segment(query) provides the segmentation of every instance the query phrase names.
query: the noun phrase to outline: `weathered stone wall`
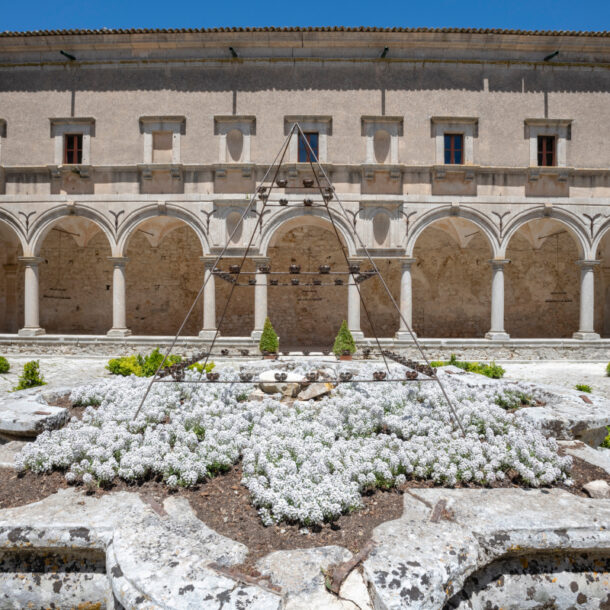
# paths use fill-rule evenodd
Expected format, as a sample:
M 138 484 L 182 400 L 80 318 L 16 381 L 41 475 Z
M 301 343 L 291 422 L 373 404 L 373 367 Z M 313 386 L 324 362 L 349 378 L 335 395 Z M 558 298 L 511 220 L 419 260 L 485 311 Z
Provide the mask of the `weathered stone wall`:
M 21 249 L 8 234 L 4 239 L 2 227 L 0 229 L 0 332 L 9 333 L 16 333 L 20 327 L 23 316 L 23 291 L 24 281 L 23 268 L 18 262 L 18 257 L 22 254 Z
M 416 244 L 414 255 L 417 260 L 413 267 L 413 323 L 415 332 L 420 336 L 429 337 L 483 337 L 490 327 L 491 267 L 488 261 L 491 257 L 490 247 L 480 231 L 472 237 L 465 247 L 460 248 L 456 240 L 433 225 L 422 233 Z M 472 232 L 476 233 L 477 227 L 472 225 Z
M 127 252 L 129 260 L 126 267 L 127 325 L 134 334 L 151 335 L 175 335 L 203 282 L 204 267 L 200 259 L 202 255 L 201 246 L 194 232 L 186 226 L 174 230 L 167 234 L 155 248 L 151 246 L 145 233 L 136 231 L 129 241 Z M 187 322 L 182 334 L 195 335 L 201 330 L 203 305 L 201 299 Z
M 570 337 L 578 329 L 579 321 L 580 269 L 576 263 L 579 257 L 576 244 L 568 232 L 545 239 L 539 249 L 534 250 L 531 244 L 518 232 L 511 241 L 506 256 L 512 262 L 505 267 L 505 329 L 513 338 L 547 337 L 551 338 Z M 560 225 L 557 230 L 563 230 Z
M 268 309 L 270 318 L 280 338 L 281 349 L 300 346 L 309 347 L 314 346 L 331 348 L 342 321 L 347 318 L 347 286 L 333 286 L 280 286 L 268 288 Z M 280 235 L 269 250 L 272 270 L 288 271 L 290 264 L 300 264 L 302 271 L 317 271 L 320 265 L 326 264 L 331 266 L 331 271 L 347 271 L 347 266 L 339 243 L 334 232 L 316 227 L 304 226 Z M 337 277 L 347 282 L 347 275 L 298 276 L 278 276 L 280 283 L 288 283 L 292 277 L 298 277 L 302 283 L 310 283 L 314 277 L 322 280 L 324 284 L 332 283 Z
M 53 163 L 53 144 L 49 131 L 49 118 L 70 116 L 71 106 L 75 117 L 96 117 L 96 130 L 90 146 L 93 165 L 137 164 L 143 162 L 143 138 L 138 121 L 140 116 L 165 114 L 187 116 L 186 129 L 181 145 L 183 163 L 218 163 L 219 137 L 214 134 L 214 115 L 244 114 L 257 116 L 256 134 L 252 139 L 251 157 L 254 162 L 268 162 L 284 140 L 284 115 L 326 115 L 334 117 L 327 158 L 332 162 L 362 163 L 365 157 L 365 143 L 361 130 L 361 115 L 403 115 L 406 134 L 400 138 L 399 159 L 414 165 L 435 163 L 435 149 L 430 127 L 430 116 L 479 117 L 480 127 L 474 142 L 475 163 L 484 165 L 527 166 L 529 162 L 529 142 L 524 137 L 524 119 L 543 116 L 578 119 L 569 141 L 567 165 L 575 167 L 608 167 L 610 158 L 600 127 L 610 123 L 610 106 L 607 102 L 610 78 L 604 71 L 568 70 L 548 64 L 543 70 L 521 65 L 471 63 L 458 65 L 395 63 L 318 62 L 235 63 L 229 70 L 207 65 L 135 68 L 124 65 L 78 67 L 78 77 L 70 70 L 39 70 L 34 88 L 30 70 L 8 71 L 0 78 L 0 105 L 9 128 L 2 154 L 6 165 Z M 19 184 L 21 194 L 39 186 Z
M 40 263 L 39 270 L 40 323 L 48 334 L 105 334 L 112 324 L 112 265 L 108 259 L 111 254 L 107 239 L 100 231 L 83 247 L 78 246 L 73 236 L 51 228 L 42 246 L 40 255 L 44 260 Z

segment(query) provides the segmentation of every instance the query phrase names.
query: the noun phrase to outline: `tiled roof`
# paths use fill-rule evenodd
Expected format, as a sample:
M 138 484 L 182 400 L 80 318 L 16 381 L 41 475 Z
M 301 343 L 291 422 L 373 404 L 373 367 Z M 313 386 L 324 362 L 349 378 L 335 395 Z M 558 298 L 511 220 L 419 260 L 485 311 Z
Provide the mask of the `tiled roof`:
M 330 27 L 229 27 L 207 28 L 167 28 L 161 29 L 145 28 L 111 29 L 106 28 L 98 29 L 42 30 L 20 32 L 12 31 L 0 32 L 0 37 L 58 36 L 77 35 L 134 34 L 169 34 L 192 33 L 231 33 L 254 32 L 352 32 L 423 33 L 488 34 L 542 36 L 573 36 L 596 37 L 610 37 L 610 31 L 528 30 L 489 28 L 409 28 L 395 27 L 389 28 L 328 26 Z

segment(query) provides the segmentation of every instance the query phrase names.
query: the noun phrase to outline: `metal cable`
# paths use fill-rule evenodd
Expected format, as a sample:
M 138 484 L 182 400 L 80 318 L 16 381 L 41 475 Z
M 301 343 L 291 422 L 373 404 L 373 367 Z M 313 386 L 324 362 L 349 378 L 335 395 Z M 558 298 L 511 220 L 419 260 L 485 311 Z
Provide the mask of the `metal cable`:
M 354 226 L 354 234 L 370 263 L 373 267 L 391 301 L 408 331 L 418 350 L 428 366 L 430 366 L 430 362 L 417 338 L 409 325 L 403 315 L 387 284 L 381 275 L 378 268 L 365 245 Z M 466 436 L 465 431 L 458 417 L 454 407 L 443 384 L 438 375 L 434 375 L 442 392 L 447 401 L 453 417 L 464 437 Z M 324 168 L 318 161 L 317 164 L 327 183 L 342 212 L 345 219 L 349 222 L 349 217 Z M 302 135 L 306 145 L 313 154 L 311 147 L 299 125 L 296 124 L 300 135 Z
M 212 274 L 210 274 L 203 282 L 193 302 L 169 347 L 165 353 L 163 359 L 147 387 L 144 395 L 134 415 L 133 420 L 137 417 L 145 401 L 149 394 L 153 384 L 157 379 L 159 372 L 164 366 L 168 358 L 196 305 L 203 293 L 204 289 Z M 252 205 L 256 200 L 258 189 L 256 189 L 248 205 L 245 209 L 240 220 L 235 226 L 224 247 L 216 259 L 212 269 L 214 269 L 226 252 L 233 237 L 251 209 Z M 294 125 L 287 136 L 282 146 L 271 163 L 262 179 L 261 183 L 265 182 L 269 174 L 279 158 L 282 151 L 286 149 L 294 130 Z

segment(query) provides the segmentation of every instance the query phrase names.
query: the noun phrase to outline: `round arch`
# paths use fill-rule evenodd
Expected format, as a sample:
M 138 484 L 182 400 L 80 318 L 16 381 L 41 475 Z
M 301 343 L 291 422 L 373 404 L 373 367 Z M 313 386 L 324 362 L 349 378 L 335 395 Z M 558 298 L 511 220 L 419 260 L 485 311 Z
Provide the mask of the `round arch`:
M 23 253 L 26 255 L 27 249 L 27 238 L 19 223 L 16 218 L 10 213 L 5 210 L 0 209 L 0 221 L 3 226 L 8 226 L 10 230 L 12 230 L 17 238 L 21 247 Z
M 456 215 L 437 213 L 435 218 L 420 225 L 410 251 L 414 263 L 411 268 L 413 301 L 412 312 L 414 330 L 421 337 L 482 338 L 489 329 L 491 313 L 491 292 L 492 268 L 488 261 L 494 258 L 494 241 L 490 240 L 489 229 L 464 214 Z
M 575 241 L 581 258 L 588 258 L 590 253 L 595 251 L 589 248 L 589 241 L 586 235 L 586 230 L 579 220 L 577 216 L 565 210 L 553 209 L 549 212 L 545 208 L 537 207 L 522 212 L 512 219 L 510 223 L 507 227 L 501 242 L 500 250 L 496 258 L 504 259 L 511 239 L 518 230 L 533 220 L 548 218 L 555 220 L 565 225 Z
M 498 258 L 500 249 L 500 241 L 495 228 L 489 218 L 480 212 L 471 208 L 461 207 L 457 211 L 449 205 L 433 209 L 426 213 L 416 221 L 414 223 L 406 244 L 406 256 L 411 258 L 418 238 L 424 230 L 440 220 L 451 217 L 459 218 L 470 221 L 480 229 L 487 239 L 493 258 Z
M 295 228 L 309 225 L 332 231 L 332 223 L 325 212 L 314 209 L 305 214 L 299 209 L 289 209 L 276 215 L 270 219 L 268 225 L 264 228 L 260 246 L 260 252 L 265 257 L 271 242 L 275 234 L 279 229 L 283 233 Z M 348 256 L 356 256 L 357 248 L 353 233 L 354 231 L 345 220 L 335 214 L 333 217 L 334 223 L 348 250 Z
M 208 239 L 199 218 L 194 214 L 189 211 L 174 205 L 166 205 L 164 214 L 160 214 L 159 209 L 157 205 L 150 205 L 135 211 L 128 216 L 123 223 L 118 233 L 117 240 L 117 249 L 115 255 L 120 257 L 125 256 L 126 249 L 130 238 L 142 222 L 157 217 L 168 216 L 182 220 L 188 226 L 194 231 L 201 245 L 203 255 L 210 252 Z
M 31 231 L 31 237 L 29 241 L 28 256 L 38 256 L 43 243 L 49 232 L 57 222 L 67 218 L 84 218 L 94 223 L 107 238 L 111 251 L 114 252 L 116 245 L 113 229 L 106 217 L 97 210 L 84 206 L 78 206 L 74 207 L 66 204 L 54 208 L 43 213 L 35 222 Z
M 0 333 L 15 333 L 19 330 L 20 324 L 23 319 L 24 293 L 24 274 L 18 263 L 19 256 L 24 252 L 25 235 L 14 222 L 10 215 L 0 210 Z
M 126 325 L 135 335 L 168 336 L 174 335 L 187 314 L 201 287 L 205 270 L 201 260 L 204 251 L 201 236 L 193 227 L 192 222 L 188 222 L 178 214 L 161 215 L 149 213 L 138 217 L 121 236 L 119 243 L 121 257 L 125 262 L 125 285 Z M 194 336 L 202 329 L 202 307 L 195 307 L 184 326 L 184 335 Z
M 600 227 L 594 240 L 591 249 L 591 254 L 592 258 L 595 257 L 598 250 L 602 242 L 606 236 L 610 234 L 610 218 L 608 218 Z

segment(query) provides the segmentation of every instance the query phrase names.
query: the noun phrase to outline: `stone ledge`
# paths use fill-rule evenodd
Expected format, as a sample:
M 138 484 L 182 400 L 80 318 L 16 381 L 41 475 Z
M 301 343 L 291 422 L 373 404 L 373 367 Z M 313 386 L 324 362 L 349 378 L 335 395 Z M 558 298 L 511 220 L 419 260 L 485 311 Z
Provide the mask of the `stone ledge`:
M 610 504 L 604 500 L 587 500 L 557 489 L 547 490 L 500 489 L 488 490 L 438 489 L 418 489 L 404 496 L 404 513 L 400 519 L 382 524 L 374 530 L 373 537 L 376 547 L 363 565 L 364 574 L 373 597 L 374 607 L 386 610 L 408 607 L 414 609 L 430 610 L 444 607 L 447 600 L 461 589 L 467 577 L 500 557 L 519 556 L 524 557 L 533 552 L 557 552 L 567 554 L 582 551 L 595 551 L 610 555 Z M 453 513 L 453 521 L 431 522 L 431 509 L 441 500 L 445 500 L 447 509 Z

